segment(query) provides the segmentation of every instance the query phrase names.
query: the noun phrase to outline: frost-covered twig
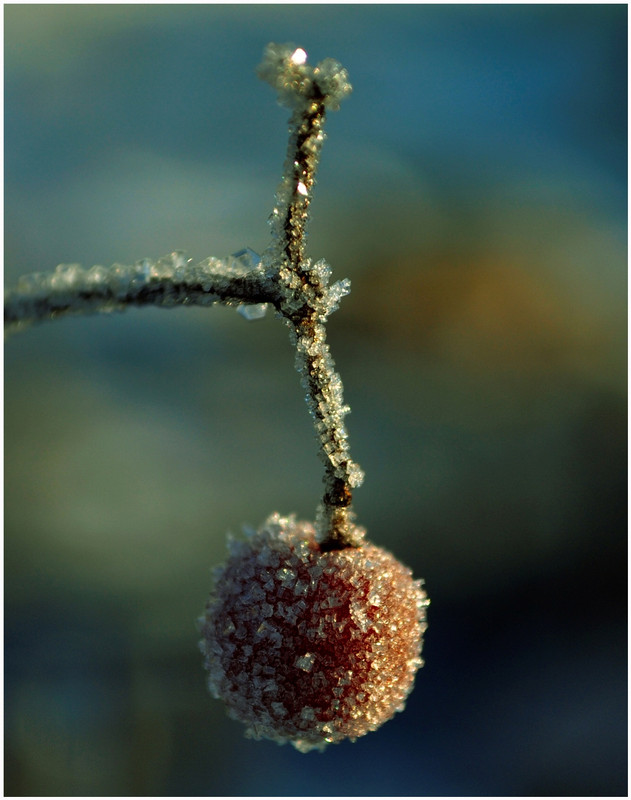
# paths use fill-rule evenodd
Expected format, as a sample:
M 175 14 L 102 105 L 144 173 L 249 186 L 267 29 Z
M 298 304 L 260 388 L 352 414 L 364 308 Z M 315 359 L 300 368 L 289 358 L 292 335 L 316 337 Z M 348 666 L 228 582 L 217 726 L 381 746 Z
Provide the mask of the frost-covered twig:
M 249 306 L 278 302 L 278 293 L 275 284 L 265 277 L 260 267 L 260 257 L 253 251 L 246 249 L 226 259 L 209 258 L 197 264 L 180 252 L 174 252 L 155 261 L 144 259 L 131 266 L 116 264 L 109 267 L 95 266 L 87 270 L 76 264 L 62 264 L 52 273 L 37 273 L 20 278 L 16 287 L 5 292 L 4 320 L 6 333 L 12 333 L 34 323 L 69 315 L 119 311 L 131 306 L 146 306 L 171 307 L 179 305 L 210 305 L 216 303 L 239 306 L 247 318 Z
M 122 310 L 129 306 L 153 305 L 161 307 L 214 304 L 239 305 L 245 317 L 261 316 L 267 304 L 271 304 L 289 325 L 292 342 L 296 348 L 296 367 L 301 374 L 325 466 L 324 494 L 317 525 L 323 551 L 362 544 L 363 530 L 352 524 L 352 489 L 360 485 L 364 475 L 350 456 L 343 416 L 351 410 L 343 402 L 341 377 L 336 373 L 326 340 L 325 322 L 351 286 L 347 280 L 329 285 L 330 267 L 323 259 L 314 263 L 305 254 L 306 225 L 320 151 L 324 138 L 323 128 L 327 109 L 338 109 L 340 101 L 352 91 L 346 71 L 332 58 L 310 67 L 304 49 L 272 44 L 267 47 L 258 74 L 277 90 L 281 104 L 292 108 L 288 153 L 271 220 L 273 242 L 261 258 L 249 248 L 226 259 L 209 258 L 197 264 L 176 252 L 155 262 L 147 259 L 130 266 L 93 267 L 87 270 L 77 265 L 61 265 L 52 273 L 39 273 L 21 278 L 16 288 L 5 292 L 5 331 L 12 332 L 33 323 L 68 315 Z
M 296 366 L 302 378 L 321 447 L 320 453 L 325 465 L 325 490 L 318 525 L 323 547 L 332 549 L 360 543 L 361 532 L 352 525 L 351 501 L 353 488 L 361 484 L 364 473 L 350 458 L 344 419 L 350 408 L 344 404 L 341 379 L 335 371 L 326 341 L 325 320 L 349 289 L 350 283 L 345 281 L 328 286 L 330 267 L 323 261 L 313 262 L 305 256 L 306 225 L 319 156 L 324 137 L 323 129 L 327 108 L 338 109 L 340 101 L 352 91 L 346 71 L 334 59 L 327 59 L 314 67 L 307 66 L 305 50 L 269 44 L 258 74 L 277 89 L 280 102 L 293 110 L 290 122 L 290 136 L 282 181 L 277 191 L 276 202 L 271 218 L 273 242 L 262 258 L 272 272 L 276 271 L 278 283 L 284 295 L 281 310 L 291 330 L 291 335 L 297 351 Z

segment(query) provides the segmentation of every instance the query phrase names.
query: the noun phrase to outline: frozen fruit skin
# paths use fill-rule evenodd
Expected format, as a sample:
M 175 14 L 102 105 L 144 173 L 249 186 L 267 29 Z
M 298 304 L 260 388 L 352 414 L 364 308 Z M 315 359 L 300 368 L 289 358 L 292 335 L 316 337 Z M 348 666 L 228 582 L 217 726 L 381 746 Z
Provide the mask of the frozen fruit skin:
M 367 543 L 360 547 L 321 553 L 312 524 L 273 514 L 258 532 L 248 531 L 246 540 L 229 542 L 230 555 L 225 565 L 215 571 L 215 589 L 200 620 L 201 641 L 211 694 L 225 702 L 229 715 L 247 724 L 246 736 L 290 742 L 303 753 L 349 737 L 351 741 L 377 728 L 403 708 L 419 665 L 428 601 L 420 580 L 413 580 L 410 571 L 385 550 Z

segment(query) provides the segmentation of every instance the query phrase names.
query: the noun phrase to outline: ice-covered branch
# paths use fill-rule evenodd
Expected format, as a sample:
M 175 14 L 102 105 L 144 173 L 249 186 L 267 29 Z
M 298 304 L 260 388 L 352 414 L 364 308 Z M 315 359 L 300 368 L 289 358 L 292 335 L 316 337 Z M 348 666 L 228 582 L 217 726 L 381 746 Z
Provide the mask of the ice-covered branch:
M 5 292 L 4 320 L 6 333 L 11 333 L 32 323 L 55 319 L 67 315 L 119 311 L 131 306 L 146 306 L 171 307 L 179 305 L 210 305 L 216 303 L 239 306 L 245 316 L 254 316 L 263 304 L 278 303 L 278 292 L 275 285 L 261 270 L 259 255 L 247 248 L 226 259 L 209 258 L 197 264 L 180 252 L 174 252 L 155 261 L 144 259 L 131 266 L 116 264 L 109 267 L 95 266 L 87 270 L 76 264 L 60 265 L 53 273 L 37 273 L 20 278 L 16 287 Z
M 267 48 L 258 74 L 278 91 L 279 101 L 293 110 L 289 125 L 290 135 L 283 176 L 276 195 L 276 202 L 270 220 L 274 240 L 262 258 L 271 273 L 275 272 L 282 296 L 280 309 L 291 329 L 291 337 L 296 349 L 296 366 L 301 376 L 320 445 L 320 454 L 325 466 L 325 491 L 317 523 L 323 548 L 330 549 L 359 544 L 357 528 L 352 525 L 352 489 L 362 483 L 364 473 L 350 457 L 344 417 L 351 409 L 343 401 L 341 380 L 335 369 L 326 340 L 325 318 L 342 296 L 349 291 L 350 284 L 347 280 L 329 287 L 330 266 L 323 261 L 313 262 L 305 256 L 306 225 L 321 148 L 324 141 L 324 123 L 327 110 L 339 108 L 339 102 L 351 92 L 347 71 L 337 62 L 329 58 L 313 67 L 306 64 L 307 56 L 303 49 L 271 44 Z
M 271 218 L 272 242 L 261 258 L 251 250 L 243 250 L 227 259 L 209 258 L 196 264 L 178 251 L 156 261 L 146 259 L 130 266 L 93 267 L 87 270 L 77 265 L 61 265 L 52 273 L 39 273 L 22 278 L 14 289 L 5 292 L 5 332 L 16 331 L 31 323 L 70 315 L 123 310 L 129 306 L 238 305 L 246 318 L 261 316 L 266 306 L 271 304 L 290 327 L 290 337 L 296 349 L 296 366 L 303 383 L 325 467 L 324 494 L 317 521 L 322 549 L 329 550 L 362 544 L 363 531 L 352 523 L 352 490 L 361 484 L 364 474 L 350 456 L 344 417 L 351 409 L 344 403 L 341 380 L 335 369 L 326 340 L 325 322 L 349 289 L 349 280 L 329 284 L 331 269 L 324 260 L 313 262 L 305 253 L 307 220 L 324 133 L 326 111 L 335 110 L 352 89 L 345 69 L 333 59 L 326 59 L 313 67 L 307 64 L 307 53 L 300 48 L 273 44 L 267 46 L 258 74 L 277 90 L 280 103 L 293 110 L 289 125 L 290 136 L 284 169 Z

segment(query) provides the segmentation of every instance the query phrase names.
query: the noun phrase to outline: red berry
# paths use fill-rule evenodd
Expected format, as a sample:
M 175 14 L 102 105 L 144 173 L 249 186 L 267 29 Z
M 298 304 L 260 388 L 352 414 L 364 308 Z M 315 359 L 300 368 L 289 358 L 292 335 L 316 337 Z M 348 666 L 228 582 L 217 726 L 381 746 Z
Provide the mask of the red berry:
M 231 553 L 225 565 L 216 570 L 216 585 L 201 619 L 201 647 L 209 674 L 208 683 L 211 693 L 225 702 L 230 716 L 247 724 L 246 736 L 291 743 L 303 752 L 348 738 L 352 740 L 375 729 L 403 708 L 421 661 L 420 655 L 428 601 L 421 582 L 412 580 L 411 572 L 388 552 L 368 543 L 360 547 L 321 552 L 312 524 L 272 515 L 258 532 L 249 532 L 246 542 L 230 542 Z

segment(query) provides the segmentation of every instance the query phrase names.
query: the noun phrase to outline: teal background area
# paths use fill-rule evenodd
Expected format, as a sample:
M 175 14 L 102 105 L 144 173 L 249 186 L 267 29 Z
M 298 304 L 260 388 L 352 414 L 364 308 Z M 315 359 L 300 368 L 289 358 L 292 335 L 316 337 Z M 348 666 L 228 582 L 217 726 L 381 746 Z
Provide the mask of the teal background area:
M 295 42 L 315 61 L 334 56 L 348 68 L 355 92 L 329 119 L 310 226 L 309 254 L 329 260 L 336 279 L 351 278 L 353 290 L 329 322 L 329 341 L 353 412 L 347 419 L 353 456 L 367 473 L 354 507 L 369 536 L 425 578 L 431 601 L 423 667 L 405 710 L 376 733 L 311 754 L 248 739 L 205 689 L 195 623 L 210 588 L 210 568 L 222 560 L 226 532 L 261 523 L 274 510 L 312 520 L 321 490 L 321 470 L 285 327 L 273 317 L 249 324 L 231 309 L 152 309 L 38 325 L 5 344 L 5 794 L 86 796 L 390 795 L 627 795 L 626 618 L 627 8 L 623 5 L 5 5 L 5 282 L 64 263 L 125 264 L 183 248 L 195 259 L 268 245 L 267 220 L 285 156 L 287 115 L 254 72 L 268 41 Z

